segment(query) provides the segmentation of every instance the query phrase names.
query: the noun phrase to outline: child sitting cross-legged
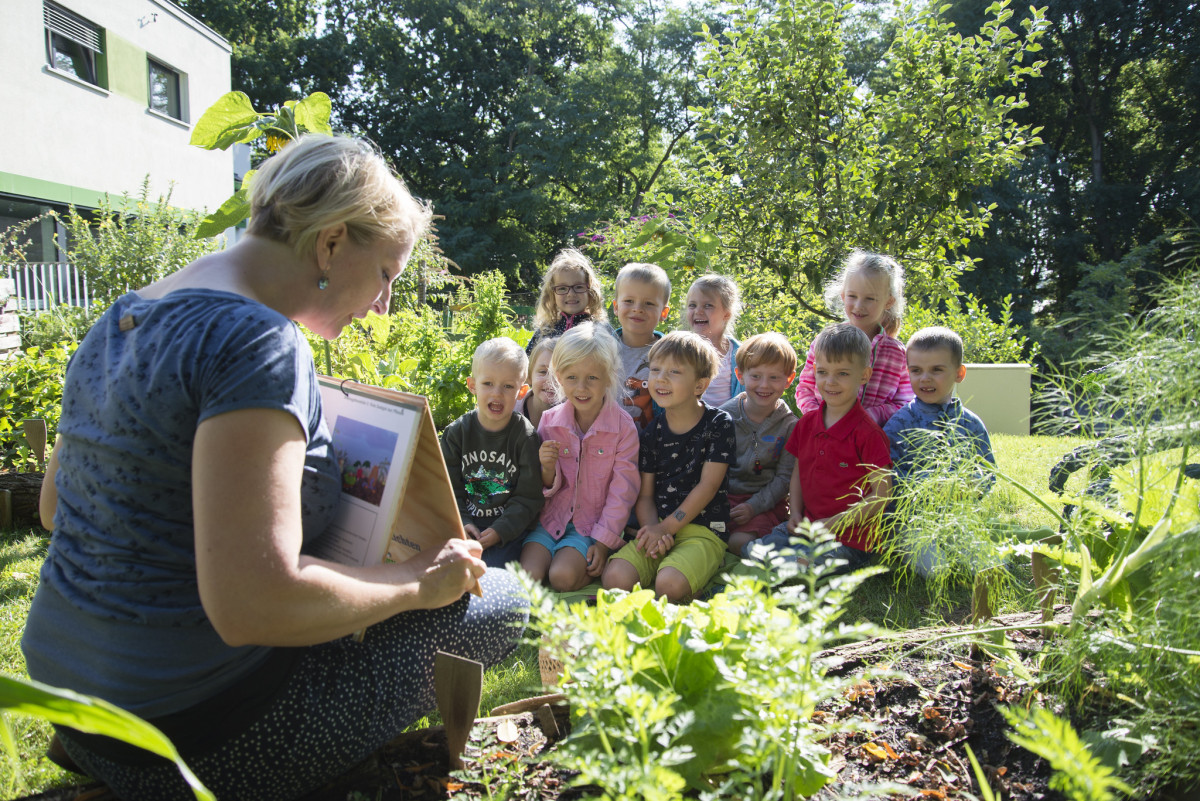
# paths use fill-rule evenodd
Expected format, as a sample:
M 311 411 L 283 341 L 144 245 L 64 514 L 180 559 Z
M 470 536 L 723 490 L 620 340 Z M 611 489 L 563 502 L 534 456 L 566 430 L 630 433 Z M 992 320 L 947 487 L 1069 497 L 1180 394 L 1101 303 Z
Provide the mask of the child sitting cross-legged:
M 601 578 L 605 588 L 630 590 L 638 583 L 673 602 L 687 601 L 706 586 L 723 562 L 729 517 L 727 470 L 736 457 L 734 426 L 728 413 L 707 405 L 700 399 L 718 369 L 719 355 L 709 341 L 696 333 L 674 331 L 655 343 L 649 353 L 649 389 L 654 400 L 665 412 L 653 418 L 642 434 L 639 461 L 641 486 L 635 509 L 640 526 L 635 541 L 624 546 L 610 561 Z
M 441 447 L 465 531 L 484 546 L 482 559 L 490 567 L 502 567 L 519 558 L 522 539 L 542 508 L 541 475 L 538 457 L 539 439 L 530 421 L 514 411 L 518 397 L 525 386 L 527 355 L 514 340 L 500 336 L 482 343 L 473 354 L 471 375 L 467 380 L 468 389 L 476 397 L 476 406 L 449 425 L 442 434 Z
M 737 461 L 729 470 L 729 494 L 731 526 L 728 549 L 739 557 L 747 544 L 767 534 L 776 526 L 788 518 L 788 490 L 796 459 L 783 448 L 798 420 L 781 397 L 794 379 L 798 358 L 788 339 L 780 333 L 763 333 L 751 337 L 742 343 L 735 356 L 737 375 L 746 389 L 720 408 L 731 415 L 736 431 Z
M 576 326 L 557 339 L 549 366 L 564 402 L 545 410 L 539 422 L 541 479 L 547 501 L 539 523 L 527 537 L 520 556 L 522 567 L 538 581 L 547 579 L 556 591 L 576 591 L 601 575 L 610 553 L 623 545 L 622 532 L 638 493 L 638 437 L 635 423 L 620 403 L 621 388 L 620 361 L 616 339 L 607 331 L 587 321 Z
M 848 322 L 826 327 L 813 343 L 815 385 L 822 399 L 819 409 L 802 415 L 785 447 L 798 460 L 790 481 L 790 518 L 757 543 L 752 543 L 747 550 L 757 558 L 766 559 L 771 552 L 794 547 L 802 564 L 842 561 L 834 572 L 853 570 L 867 563 L 890 488 L 889 468 L 891 463 L 886 435 L 864 410 L 858 399 L 859 389 L 870 380 L 871 342 L 863 331 Z M 820 522 L 836 536 L 839 546 L 817 552 L 811 545 L 791 543 L 791 536 L 803 521 Z
M 966 368 L 963 362 L 963 342 L 958 334 L 946 327 L 927 327 L 918 331 L 909 339 L 906 355 L 909 378 L 916 397 L 893 415 L 883 427 L 889 439 L 894 472 L 901 487 L 936 472 L 949 473 L 956 479 L 966 478 L 964 489 L 977 495 L 987 492 L 996 477 L 983 463 L 996 464 L 988 432 L 981 418 L 965 407 L 955 395 L 955 386 L 965 378 Z M 919 576 L 928 577 L 940 561 L 935 546 L 924 546 L 911 553 L 909 558 Z M 974 460 L 974 465 L 962 470 L 964 460 Z

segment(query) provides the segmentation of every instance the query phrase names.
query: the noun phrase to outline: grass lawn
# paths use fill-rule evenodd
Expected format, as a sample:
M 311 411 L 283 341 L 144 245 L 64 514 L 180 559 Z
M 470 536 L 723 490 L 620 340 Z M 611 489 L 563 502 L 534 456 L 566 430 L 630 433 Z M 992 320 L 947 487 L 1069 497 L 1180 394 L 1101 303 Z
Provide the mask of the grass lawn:
M 25 677 L 25 664 L 18 644 L 49 539 L 38 529 L 0 534 L 0 669 L 10 675 Z M 899 581 L 891 575 L 880 575 L 865 582 L 847 613 L 850 618 L 865 619 L 893 628 L 906 628 L 958 616 L 969 606 L 970 588 L 964 587 L 950 599 L 950 607 L 935 607 L 922 581 Z M 50 725 L 36 719 L 6 715 L 16 748 L 16 758 L 6 757 L 0 771 L 0 796 L 9 799 L 31 794 L 54 786 L 78 783 L 79 777 L 62 771 L 41 757 L 50 735 Z M 1066 452 L 1084 443 L 1084 439 L 993 435 L 993 443 L 1000 472 L 1045 498 L 1049 468 Z M 494 707 L 541 691 L 535 650 L 524 646 L 485 676 L 482 706 L 484 713 Z M 1051 515 L 1007 482 L 1001 481 L 983 503 L 993 517 L 1025 527 L 1054 526 Z M 1000 600 L 1006 610 L 1031 606 L 1029 598 Z M 435 716 L 416 722 L 417 728 L 437 721 Z

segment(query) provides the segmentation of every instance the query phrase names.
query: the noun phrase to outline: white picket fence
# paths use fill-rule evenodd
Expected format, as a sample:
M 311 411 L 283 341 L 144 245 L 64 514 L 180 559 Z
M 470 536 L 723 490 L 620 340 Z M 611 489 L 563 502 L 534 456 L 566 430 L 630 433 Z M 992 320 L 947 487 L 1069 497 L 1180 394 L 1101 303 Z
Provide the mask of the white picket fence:
M 61 304 L 86 308 L 90 308 L 90 296 L 86 279 L 71 264 L 63 262 L 41 262 L 7 265 L 0 276 L 13 279 L 15 286 L 14 300 L 19 311 L 45 311 Z

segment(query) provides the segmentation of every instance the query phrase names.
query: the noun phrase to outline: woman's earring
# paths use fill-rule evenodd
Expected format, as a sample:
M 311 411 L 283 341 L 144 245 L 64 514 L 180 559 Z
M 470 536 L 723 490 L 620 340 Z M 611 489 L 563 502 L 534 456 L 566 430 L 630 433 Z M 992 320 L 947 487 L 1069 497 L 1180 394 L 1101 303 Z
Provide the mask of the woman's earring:
M 318 281 L 317 286 L 318 290 L 325 290 L 329 285 L 329 279 L 327 274 L 322 274 Z

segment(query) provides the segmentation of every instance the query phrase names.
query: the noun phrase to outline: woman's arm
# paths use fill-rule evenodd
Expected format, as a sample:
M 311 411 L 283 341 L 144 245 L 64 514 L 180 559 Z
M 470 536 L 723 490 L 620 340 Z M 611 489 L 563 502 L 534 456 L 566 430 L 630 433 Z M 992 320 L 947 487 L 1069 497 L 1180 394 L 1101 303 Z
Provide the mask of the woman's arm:
M 307 444 L 298 421 L 286 412 L 269 409 L 245 409 L 218 415 L 200 423 L 195 436 L 192 466 L 197 580 L 202 604 L 217 633 L 230 645 L 302 646 L 333 640 L 409 609 L 442 607 L 460 598 L 484 571 L 479 543 L 451 538 L 439 552 L 426 551 L 403 563 L 350 567 L 302 555 L 300 486 Z
M 49 531 L 54 531 L 54 518 L 57 502 L 57 489 L 55 483 L 55 477 L 59 467 L 59 444 L 57 440 L 47 463 L 39 496 L 39 516 L 42 526 Z

